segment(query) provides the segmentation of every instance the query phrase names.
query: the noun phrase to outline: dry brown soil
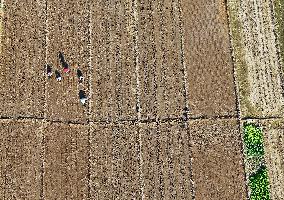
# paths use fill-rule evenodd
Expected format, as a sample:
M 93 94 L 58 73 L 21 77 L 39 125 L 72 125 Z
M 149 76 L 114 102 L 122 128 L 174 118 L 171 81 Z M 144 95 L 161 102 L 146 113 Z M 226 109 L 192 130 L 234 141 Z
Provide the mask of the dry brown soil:
M 144 199 L 177 199 L 192 200 L 192 189 L 191 177 L 190 160 L 191 156 L 189 144 L 189 136 L 183 127 L 183 123 L 177 122 L 170 122 L 172 123 L 155 124 L 157 123 L 149 124 L 143 124 L 139 131 L 141 135 L 142 153 L 143 166 L 142 171 L 144 195 Z
M 90 179 L 91 193 L 92 199 L 100 199 L 104 200 L 111 199 L 141 199 L 140 163 L 139 156 L 139 138 L 137 126 L 130 124 L 110 125 L 112 124 L 95 124 L 91 133 L 91 167 L 90 171 L 91 175 Z
M 187 96 L 189 103 L 189 108 L 191 116 L 209 116 L 236 115 L 236 95 L 234 90 L 233 69 L 232 59 L 230 49 L 228 23 L 225 9 L 224 0 L 195 0 L 191 1 L 181 0 L 181 4 L 184 29 L 184 57 L 187 73 L 187 84 L 188 92 Z
M 211 120 L 197 121 L 199 120 L 189 122 L 189 131 L 191 139 L 190 143 L 192 152 L 192 165 L 195 194 L 196 200 L 202 200 L 206 199 L 210 200 L 231 199 L 246 199 L 245 179 L 243 163 L 242 159 L 240 135 L 237 122 L 236 120 Z
M 2 48 L 0 59 L 0 81 L 0 110 L 1 116 L 20 116 L 43 117 L 44 107 L 44 80 L 43 67 L 45 63 L 45 36 L 44 32 L 45 22 L 45 15 L 44 4 L 41 2 L 38 3 L 31 0 L 18 2 L 7 0 L 5 3 L 4 17 L 2 26 L 3 30 L 1 42 Z
M 84 107 L 80 104 L 78 95 L 79 89 L 83 89 L 88 93 L 88 78 L 89 60 L 90 54 L 88 46 L 89 40 L 89 9 L 90 5 L 88 0 L 75 1 L 71 2 L 65 1 L 48 0 L 47 5 L 47 63 L 52 65 L 54 70 L 59 70 L 62 75 L 63 79 L 59 84 L 54 77 L 48 80 L 47 81 L 46 89 L 47 113 L 48 118 L 55 120 L 69 121 L 86 121 L 88 113 L 88 107 Z M 71 71 L 69 75 L 64 74 L 62 70 L 63 68 L 59 61 L 59 57 L 58 57 L 60 50 L 64 54 L 66 62 L 69 64 Z M 79 85 L 76 70 L 79 67 L 82 71 L 85 79 L 83 84 Z
M 94 1 L 92 7 L 91 26 L 92 38 L 91 36 L 92 52 L 92 65 L 93 65 L 91 85 L 92 91 L 92 96 L 91 109 L 94 121 L 98 121 L 113 120 L 113 121 L 131 119 L 137 119 L 136 106 L 136 81 L 135 64 L 134 35 L 134 21 L 132 1 L 127 0 L 125 1 Z
M 40 199 L 41 191 L 42 188 L 41 181 L 42 148 L 41 143 L 42 141 L 41 122 L 27 121 L 19 122 L 18 121 L 0 121 L 0 159 L 0 199 Z
M 87 199 L 88 193 L 88 156 L 89 152 L 88 139 L 88 127 L 77 125 L 72 125 L 52 123 L 47 123 L 44 132 L 44 153 L 43 172 L 43 195 L 45 200 L 56 199 Z

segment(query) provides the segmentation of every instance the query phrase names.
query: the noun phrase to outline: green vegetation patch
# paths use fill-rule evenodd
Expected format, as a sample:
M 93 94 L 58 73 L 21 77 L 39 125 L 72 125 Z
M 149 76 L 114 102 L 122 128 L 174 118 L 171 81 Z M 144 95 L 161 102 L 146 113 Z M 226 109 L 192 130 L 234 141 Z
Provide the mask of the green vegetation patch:
M 246 152 L 247 156 L 262 156 L 264 155 L 263 136 L 262 129 L 259 127 L 251 123 L 245 123 L 244 126 L 244 141 L 246 149 Z
M 252 174 L 249 178 L 249 186 L 251 190 L 250 196 L 250 200 L 270 200 L 269 184 L 269 180 L 267 170 L 265 166 L 261 166 L 255 174 Z

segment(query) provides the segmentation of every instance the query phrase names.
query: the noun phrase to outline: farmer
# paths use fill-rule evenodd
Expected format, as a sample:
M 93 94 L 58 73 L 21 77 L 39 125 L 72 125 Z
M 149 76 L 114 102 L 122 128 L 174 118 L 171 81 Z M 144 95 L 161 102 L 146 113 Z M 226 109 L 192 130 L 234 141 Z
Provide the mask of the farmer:
M 68 73 L 70 71 L 68 63 L 66 62 L 64 56 L 62 52 L 59 52 L 59 58 L 61 65 L 62 63 L 63 68 L 63 72 Z
M 55 72 L 56 80 L 60 82 L 62 79 L 61 75 L 57 69 Z
M 83 75 L 81 70 L 79 69 L 77 69 L 77 76 L 79 80 L 79 82 L 80 84 L 83 80 Z
M 79 90 L 79 95 L 80 101 L 84 106 L 87 100 L 87 98 L 85 92 L 83 90 Z
M 70 72 L 70 70 L 69 66 L 66 62 L 64 63 L 63 64 L 63 72 L 68 73 Z
M 47 64 L 46 67 L 47 72 L 46 70 L 48 78 L 51 78 L 52 74 L 52 67 L 51 66 Z

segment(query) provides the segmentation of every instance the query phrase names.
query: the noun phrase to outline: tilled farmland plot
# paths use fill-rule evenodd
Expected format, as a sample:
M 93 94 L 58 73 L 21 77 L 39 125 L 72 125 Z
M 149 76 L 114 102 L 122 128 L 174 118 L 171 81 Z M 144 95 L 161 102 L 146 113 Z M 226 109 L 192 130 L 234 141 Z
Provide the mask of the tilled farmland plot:
M 142 178 L 143 182 L 143 193 L 144 199 L 183 199 L 192 200 L 192 179 L 190 161 L 191 155 L 189 145 L 189 136 L 184 126 L 183 122 L 171 122 L 169 123 L 155 124 L 157 123 L 149 124 L 143 124 L 139 130 L 141 139 Z
M 170 118 L 175 118 L 182 117 L 186 106 L 185 100 L 184 75 L 184 67 L 182 61 L 182 55 L 181 51 L 182 47 L 180 24 L 179 2 L 176 0 L 154 1 L 149 0 L 137 1 L 137 18 L 138 22 L 137 27 L 137 31 L 138 59 L 137 68 L 139 76 L 139 98 L 141 118 L 146 119 L 161 118 L 159 119 Z
M 44 135 L 44 152 L 43 175 L 43 195 L 45 200 L 54 199 L 87 199 L 88 195 L 88 157 L 89 153 L 88 140 L 88 126 L 47 123 L 45 128 Z
M 189 122 L 189 131 L 191 139 L 192 161 L 192 165 L 195 194 L 195 199 L 211 199 L 209 200 L 218 199 L 245 199 L 246 195 L 244 170 L 242 158 L 240 133 L 238 129 L 237 120 L 217 120 L 215 121 L 211 120 L 197 121 Z
M 41 127 L 42 123 L 33 121 L 25 121 L 19 122 L 10 120 L 8 121 L 1 121 L 0 124 L 1 129 L 0 132 L 0 180 L 0 199 L 40 199 L 41 191 L 41 178 L 42 148 L 41 144 L 42 140 L 42 134 Z
M 232 40 L 237 69 L 236 68 L 240 99 L 241 113 L 242 117 L 274 117 L 283 116 L 283 94 L 281 85 L 282 77 L 282 72 L 278 59 L 275 34 L 274 35 L 275 28 L 273 22 L 273 14 L 271 8 L 271 1 L 264 0 L 262 1 L 241 1 L 229 0 L 229 11 L 231 24 Z
M 49 79 L 47 81 L 46 91 L 47 105 L 47 117 L 54 120 L 77 121 L 86 121 L 88 114 L 88 107 L 80 105 L 78 93 L 80 88 L 88 93 L 88 74 L 90 54 L 89 49 L 89 16 L 90 2 L 87 0 L 83 0 L 75 2 L 48 0 L 47 5 L 47 62 L 49 64 L 53 67 L 53 70 L 58 70 L 61 74 L 63 79 L 61 82 L 57 82 L 55 78 Z M 64 60 L 70 68 L 70 72 L 66 74 L 63 71 L 63 67 L 59 57 L 59 52 L 62 52 L 64 56 Z M 79 85 L 76 73 L 79 68 L 83 73 L 85 79 L 83 83 Z
M 93 66 L 92 75 L 92 80 L 90 81 L 92 92 L 92 99 L 91 106 L 92 116 L 95 121 L 102 121 L 111 120 L 115 121 L 122 120 L 132 120 L 137 118 L 136 105 L 136 92 L 137 86 L 135 62 L 135 24 L 134 9 L 131 0 L 121 1 L 108 1 L 93 1 L 91 9 L 91 30 L 92 34 L 91 38 L 92 50 L 92 62 Z
M 224 2 L 220 0 L 195 0 L 191 1 L 181 0 L 181 6 L 184 29 L 184 59 L 187 75 L 187 85 L 188 91 L 187 96 L 189 103 L 189 111 L 192 116 L 211 116 L 236 115 L 236 95 L 234 90 L 233 67 L 232 60 L 230 52 L 228 24 Z
M 0 91 L 0 97 L 1 106 L 0 110 L 1 116 L 22 116 L 43 117 L 44 103 L 44 75 L 42 70 L 41 70 L 45 63 L 45 44 L 44 23 L 45 15 L 44 2 L 28 1 L 20 1 L 18 2 L 7 0 L 3 9 L 4 13 L 2 28 L 3 26 L 1 44 L 2 48 L 1 52 L 0 77 L 1 82 Z
M 91 146 L 91 158 L 90 183 L 92 199 L 141 199 L 142 195 L 140 173 L 141 168 L 140 161 L 140 153 L 138 128 L 136 125 L 128 124 L 113 125 L 102 124 L 104 125 L 95 124 L 92 129 L 90 142 Z

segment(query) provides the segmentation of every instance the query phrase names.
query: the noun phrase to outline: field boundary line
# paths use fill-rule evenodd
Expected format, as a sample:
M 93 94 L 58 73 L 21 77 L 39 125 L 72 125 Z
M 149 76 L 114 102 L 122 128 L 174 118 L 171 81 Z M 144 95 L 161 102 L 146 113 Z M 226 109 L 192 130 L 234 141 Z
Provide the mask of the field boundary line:
M 41 118 L 33 117 L 25 117 L 21 116 L 14 118 L 16 117 L 8 117 L 4 116 L 6 117 L 0 117 L 0 121 L 43 121 L 51 123 L 60 123 L 64 124 L 81 125 L 88 125 L 89 123 L 98 124 L 119 124 L 130 123 L 135 124 L 133 123 L 138 123 L 137 119 L 131 120 L 108 121 L 107 120 L 103 121 L 94 121 L 92 120 L 86 123 L 82 122 L 68 120 L 64 121 L 60 120 L 53 120 Z M 183 117 L 175 118 L 154 119 L 149 119 L 141 120 L 139 123 L 144 124 L 156 123 L 160 123 L 175 122 L 175 121 L 180 122 L 184 122 L 201 120 L 221 120 L 238 119 L 238 116 L 234 115 L 228 115 L 226 116 L 220 116 L 206 117 L 208 116 L 200 117 L 190 117 L 186 120 L 185 121 Z M 274 117 L 240 117 L 241 122 L 242 121 L 247 120 L 276 120 L 283 119 L 282 117 L 276 116 Z
M 141 118 L 141 112 L 140 95 L 141 93 L 140 88 L 139 69 L 139 46 L 138 42 L 139 38 L 138 31 L 138 25 L 139 21 L 138 16 L 138 1 L 136 0 L 132 0 L 133 15 L 134 21 L 134 49 L 135 63 L 136 83 L 136 103 L 137 121 L 138 127 L 137 132 L 138 130 L 139 148 L 139 167 L 140 173 L 139 173 L 141 196 L 142 200 L 146 199 L 145 198 L 144 193 L 145 184 L 144 180 L 143 167 L 144 165 L 142 153 L 142 135 L 140 130 Z
M 181 0 L 178 0 L 178 12 L 180 39 L 181 44 L 180 44 L 181 63 L 183 67 L 183 80 L 184 94 L 185 102 L 184 115 L 182 119 L 184 122 L 186 132 L 188 135 L 188 139 L 187 144 L 190 155 L 189 156 L 189 160 L 190 178 L 189 176 L 191 187 L 191 196 L 192 200 L 195 200 L 195 183 L 193 177 L 193 159 L 192 155 L 193 155 L 190 143 L 191 139 L 191 135 L 190 133 L 188 124 L 189 120 L 194 120 L 188 116 L 189 109 L 188 94 L 188 90 L 187 86 L 188 82 L 188 77 L 186 64 L 185 59 L 185 49 L 184 45 L 185 41 L 184 36 L 184 29 L 182 7 L 181 9 L 182 4 Z
M 178 0 L 178 5 L 176 9 L 178 10 L 178 15 L 179 23 L 178 21 L 179 26 L 180 42 L 181 43 L 180 45 L 181 63 L 183 67 L 183 82 L 185 101 L 184 116 L 185 120 L 187 120 L 189 109 L 188 92 L 187 83 L 188 85 L 188 77 L 187 70 L 186 66 L 185 59 L 184 34 L 184 26 L 182 22 L 182 18 L 181 4 L 181 0 Z
M 48 111 L 47 104 L 47 97 L 48 93 L 47 88 L 47 83 L 46 68 L 48 57 L 47 59 L 48 47 L 48 4 L 47 0 L 45 0 L 44 4 L 45 14 L 45 64 L 43 73 L 44 77 L 44 103 L 43 118 L 36 120 L 41 120 L 42 122 L 41 126 L 42 128 L 41 132 L 42 130 L 41 152 L 42 156 L 41 171 L 41 187 L 40 196 L 41 200 L 43 200 L 45 199 L 44 194 L 44 185 L 45 165 L 45 131 L 48 123 L 47 120 L 47 115 Z
M 244 149 L 245 148 L 244 143 L 241 125 L 242 121 L 241 120 L 240 95 L 239 90 L 239 86 L 237 80 L 237 65 L 235 52 L 233 46 L 233 34 L 231 25 L 233 24 L 231 17 L 230 16 L 234 13 L 230 13 L 230 9 L 232 9 L 230 3 L 233 3 L 229 0 L 225 2 L 225 6 L 226 12 L 228 30 L 230 50 L 232 64 L 233 66 L 233 76 L 234 84 L 235 96 L 237 115 L 237 123 L 239 134 L 238 138 L 239 138 L 241 145 L 242 168 L 243 168 L 245 174 L 244 174 L 245 194 L 247 199 L 249 199 L 249 189 L 247 184 L 248 182 L 246 174 L 245 160 L 245 156 Z
M 89 93 L 88 112 L 88 157 L 88 174 L 87 172 L 88 180 L 88 191 L 87 198 L 90 199 L 91 197 L 91 136 L 93 128 L 92 125 L 91 121 L 93 117 L 92 112 L 92 102 L 93 92 L 92 88 L 93 78 L 93 67 L 92 65 L 93 61 L 92 40 L 92 36 L 93 22 L 92 18 L 93 4 L 94 2 L 90 0 L 88 1 L 89 3 L 89 34 L 88 36 L 89 42 L 88 46 L 89 50 L 89 64 L 88 62 L 89 68 L 89 72 L 88 79 L 89 77 L 88 83 Z

